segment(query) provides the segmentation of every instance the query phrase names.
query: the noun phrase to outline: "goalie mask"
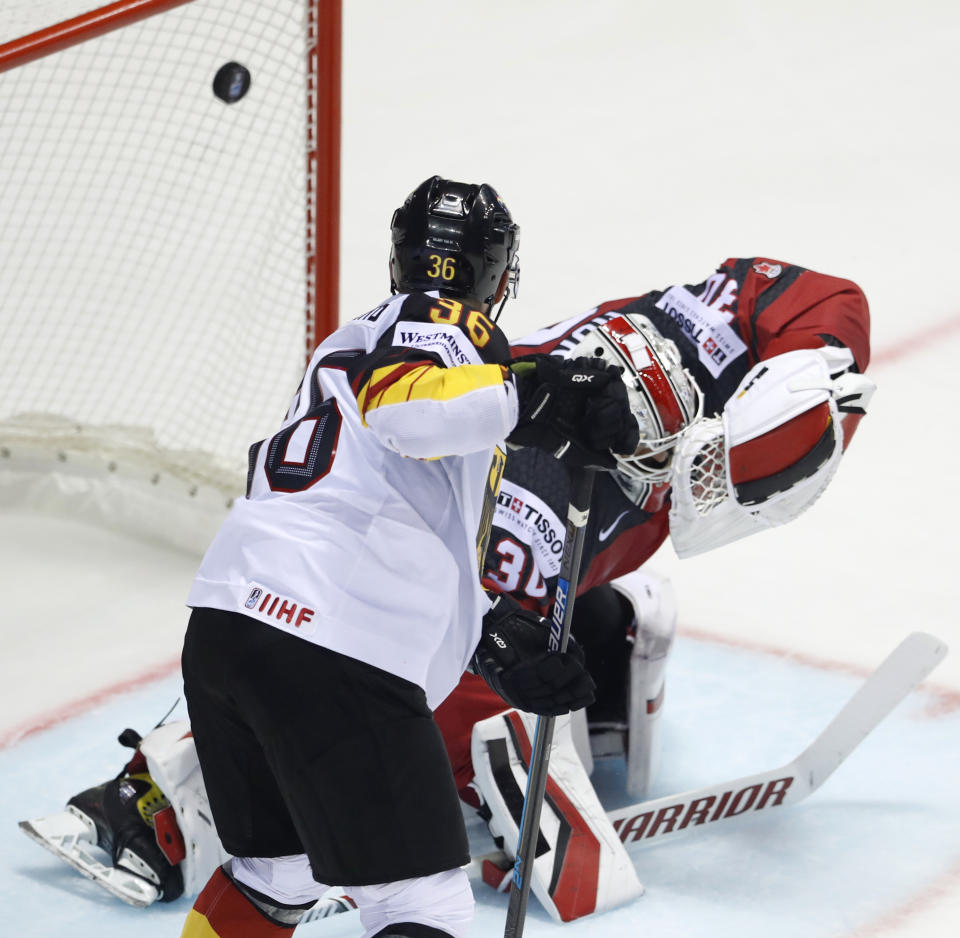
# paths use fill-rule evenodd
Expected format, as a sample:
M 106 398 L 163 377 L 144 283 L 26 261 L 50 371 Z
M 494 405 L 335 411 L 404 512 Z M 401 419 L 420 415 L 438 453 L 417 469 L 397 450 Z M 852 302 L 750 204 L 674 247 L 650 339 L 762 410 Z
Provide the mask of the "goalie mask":
M 623 314 L 609 320 L 587 333 L 570 356 L 598 357 L 620 368 L 627 388 L 631 410 L 639 425 L 640 442 L 633 455 L 615 455 L 622 487 L 635 488 L 637 484 L 664 483 L 671 479 L 673 450 L 682 432 L 703 414 L 703 397 L 692 376 L 682 365 L 679 353 L 674 343 L 660 335 L 649 319 L 639 314 Z

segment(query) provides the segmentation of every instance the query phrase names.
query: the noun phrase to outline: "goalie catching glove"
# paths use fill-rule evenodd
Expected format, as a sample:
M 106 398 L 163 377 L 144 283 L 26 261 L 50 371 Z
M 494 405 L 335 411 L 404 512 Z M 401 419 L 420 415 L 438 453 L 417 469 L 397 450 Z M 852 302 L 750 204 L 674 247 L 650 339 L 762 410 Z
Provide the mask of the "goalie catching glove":
M 547 450 L 571 467 L 611 469 L 617 465 L 612 453 L 633 454 L 639 442 L 639 426 L 631 411 L 626 388 L 618 368 L 598 358 L 576 358 L 567 360 L 549 355 L 532 355 L 515 359 L 511 366 L 516 382 L 520 412 L 518 423 L 507 439 L 512 445 L 536 447 Z
M 492 607 L 483 620 L 481 638 L 473 657 L 472 667 L 507 704 L 520 710 L 540 715 L 558 716 L 587 706 L 593 702 L 595 685 L 584 665 L 584 654 L 571 636 L 566 652 L 551 652 L 546 649 L 551 625 L 546 619 L 521 607 L 511 596 L 500 594 L 494 597 Z
M 829 346 L 787 352 L 759 362 L 749 371 L 719 417 L 702 420 L 685 430 L 675 456 L 670 523 L 672 544 L 680 557 L 692 556 L 762 530 L 791 521 L 811 506 L 828 486 L 857 424 L 865 413 L 876 386 L 871 380 L 855 371 L 853 355 L 847 348 Z

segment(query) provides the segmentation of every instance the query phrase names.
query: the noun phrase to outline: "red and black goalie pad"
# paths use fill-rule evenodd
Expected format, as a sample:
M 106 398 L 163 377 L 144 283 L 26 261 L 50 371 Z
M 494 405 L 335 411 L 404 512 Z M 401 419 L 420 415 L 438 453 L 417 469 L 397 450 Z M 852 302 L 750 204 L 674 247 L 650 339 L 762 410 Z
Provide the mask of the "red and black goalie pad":
M 799 482 L 812 476 L 832 457 L 837 445 L 836 428 L 829 403 L 824 401 L 773 429 L 750 440 L 731 447 L 728 456 L 729 479 L 739 503 L 746 506 L 762 504 L 775 495 L 788 490 Z
M 548 775 L 545 794 L 545 804 L 555 815 L 559 823 L 555 844 L 549 845 L 542 831 L 538 832 L 535 856 L 539 857 L 552 850 L 553 862 L 548 890 L 563 921 L 570 921 L 592 913 L 596 907 L 602 848 L 588 821 L 553 777 Z M 487 747 L 495 782 L 515 822 L 519 828 L 524 807 L 524 793 L 510 765 L 510 756 L 505 740 L 491 740 Z M 509 738 L 518 755 L 524 772 L 528 773 L 532 750 L 532 741 L 520 716 L 514 710 L 503 715 Z

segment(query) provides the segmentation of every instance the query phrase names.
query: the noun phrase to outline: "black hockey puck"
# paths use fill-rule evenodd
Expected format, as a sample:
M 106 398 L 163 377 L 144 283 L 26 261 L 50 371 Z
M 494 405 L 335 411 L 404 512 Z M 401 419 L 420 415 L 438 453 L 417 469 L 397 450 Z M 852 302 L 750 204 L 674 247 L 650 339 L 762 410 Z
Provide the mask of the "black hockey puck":
M 213 90 L 215 95 L 226 103 L 231 104 L 235 103 L 245 96 L 251 86 L 251 76 L 249 70 L 238 63 L 232 61 L 220 66 L 213 80 Z

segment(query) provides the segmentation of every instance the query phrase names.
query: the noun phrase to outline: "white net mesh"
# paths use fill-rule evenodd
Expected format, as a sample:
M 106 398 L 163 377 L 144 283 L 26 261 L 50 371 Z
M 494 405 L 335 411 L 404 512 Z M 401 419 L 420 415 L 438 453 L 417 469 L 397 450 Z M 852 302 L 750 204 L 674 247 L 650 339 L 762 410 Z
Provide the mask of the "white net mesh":
M 690 495 L 690 501 L 698 514 L 705 515 L 724 501 L 728 494 L 726 480 L 725 447 L 725 439 L 721 420 L 716 417 L 700 421 L 695 429 L 698 445 L 695 454 L 689 457 L 687 463 L 688 467 L 684 484 Z
M 759 514 L 742 507 L 731 497 L 727 480 L 724 425 L 721 417 L 711 417 L 696 421 L 683 434 L 675 456 L 670 515 L 671 544 L 679 557 L 689 557 L 711 550 L 770 527 L 770 522 Z
M 197 0 L 0 74 L 0 430 L 0 471 L 25 451 L 46 452 L 62 469 L 77 454 L 96 454 L 108 472 L 123 471 L 126 462 L 236 495 L 242 490 L 247 446 L 276 428 L 304 365 L 306 45 L 304 0 Z M 5 39 L 85 12 L 90 2 L 5 2 L 0 35 Z M 213 77 L 230 60 L 249 68 L 252 87 L 240 101 L 229 106 L 212 93 Z

